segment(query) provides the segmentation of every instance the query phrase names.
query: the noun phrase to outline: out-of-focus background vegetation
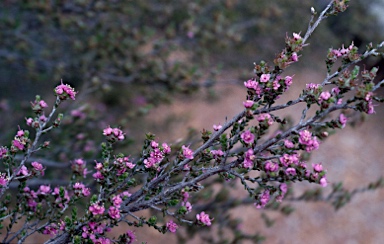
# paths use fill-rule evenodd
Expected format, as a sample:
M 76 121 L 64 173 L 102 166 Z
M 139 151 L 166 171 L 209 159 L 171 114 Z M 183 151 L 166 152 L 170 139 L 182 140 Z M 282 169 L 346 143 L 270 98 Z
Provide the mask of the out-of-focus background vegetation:
M 329 2 L 324 0 L 281 0 L 277 1 L 257 0 L 198 0 L 194 1 L 182 0 L 102 1 L 90 0 L 52 1 L 2 0 L 0 4 L 0 117 L 0 144 L 7 146 L 15 133 L 17 124 L 25 128 L 24 118 L 30 116 L 29 103 L 39 93 L 48 103 L 53 101 L 52 89 L 62 80 L 80 91 L 75 102 L 69 102 L 63 110 L 66 114 L 62 128 L 52 134 L 52 150 L 39 155 L 47 160 L 67 163 L 77 157 L 93 160 L 98 157 L 98 144 L 102 139 L 101 129 L 110 124 L 121 126 L 130 139 L 120 146 L 134 155 L 144 137 L 144 133 L 150 131 L 161 136 L 160 140 L 176 144 L 178 138 L 189 139 L 187 127 L 195 128 L 200 131 L 202 127 L 225 121 L 223 117 L 233 115 L 240 107 L 245 95 L 235 91 L 241 88 L 243 81 L 252 76 L 253 63 L 261 60 L 272 61 L 274 57 L 284 46 L 284 37 L 295 32 L 305 33 L 310 16 L 310 6 L 319 11 Z M 384 27 L 377 14 L 384 4 L 382 0 L 352 0 L 348 11 L 338 16 L 326 20 L 315 33 L 300 59 L 301 66 L 293 67 L 291 72 L 304 79 L 302 84 L 319 81 L 319 71 L 324 70 L 323 60 L 328 48 L 349 45 L 351 40 L 364 50 L 364 46 L 370 42 L 377 43 L 383 40 Z M 205 111 L 210 111 L 203 123 L 196 123 L 195 114 L 204 115 Z M 365 66 L 381 65 L 381 58 L 367 60 Z M 238 96 L 239 104 L 227 104 L 230 96 Z M 217 109 L 207 110 L 206 104 L 214 105 Z

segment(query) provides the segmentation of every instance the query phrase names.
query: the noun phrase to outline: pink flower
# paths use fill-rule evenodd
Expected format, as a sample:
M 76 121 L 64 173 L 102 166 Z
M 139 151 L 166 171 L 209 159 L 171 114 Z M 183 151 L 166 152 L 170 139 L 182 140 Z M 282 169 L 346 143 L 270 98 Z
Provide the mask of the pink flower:
M 330 95 L 329 91 L 324 91 L 326 92 L 322 92 L 320 95 L 319 100 L 320 102 L 325 101 L 326 101 L 331 97 L 331 93 Z
M 152 148 L 157 148 L 159 145 L 156 141 L 152 140 L 154 141 L 150 141 L 152 142 L 150 143 Z
M 37 162 L 32 162 L 31 164 L 36 171 L 42 171 L 43 169 L 43 168 L 42 164 L 41 164 Z
M 52 237 L 56 235 L 57 235 L 58 231 L 58 228 L 56 224 L 53 223 L 51 224 L 47 226 L 46 225 L 43 231 L 43 234 L 50 235 Z
M 344 114 L 340 114 L 339 119 L 340 124 L 341 122 L 342 128 L 344 128 L 347 122 L 347 118 Z
M 94 204 L 90 205 L 89 210 L 93 215 L 100 215 L 104 213 L 105 209 L 103 205 L 99 205 L 99 203 L 92 203 Z
M 117 195 L 113 197 L 112 200 L 113 205 L 117 207 L 121 207 L 120 206 L 122 202 L 122 200 L 120 196 L 118 195 Z
M 286 76 L 285 79 L 285 83 L 288 88 L 292 83 L 293 77 L 289 76 Z
M 215 131 L 217 131 L 221 129 L 222 127 L 222 125 L 218 124 L 220 125 L 213 125 L 214 132 Z
M 276 201 L 281 202 L 288 190 L 288 187 L 286 183 L 282 183 L 282 185 L 281 183 L 279 187 L 280 191 L 280 194 L 276 197 Z
M 298 61 L 298 56 L 296 52 L 293 52 L 291 57 L 291 61 L 296 62 Z
M 317 139 L 317 137 L 313 137 L 313 139 L 312 139 L 307 143 L 306 150 L 308 152 L 312 152 L 310 151 L 317 150 L 319 147 L 319 143 Z
M 252 168 L 253 166 L 253 161 L 255 158 L 254 153 L 252 149 L 248 149 L 245 155 L 245 157 L 243 163 L 243 167 L 246 168 Z
M 291 167 L 290 167 L 286 169 L 285 172 L 287 175 L 292 175 L 292 176 L 296 175 L 296 169 Z
M 56 90 L 54 90 L 57 96 L 62 100 L 66 100 L 68 97 L 72 99 L 73 100 L 75 100 L 75 96 L 77 93 L 71 86 L 66 84 L 65 86 L 62 82 L 61 80 L 61 84 L 54 89 Z
M 21 175 L 26 176 L 29 174 L 27 167 L 23 165 L 20 169 L 17 175 Z
M 287 140 L 284 141 L 284 146 L 287 148 L 293 148 L 294 146 L 294 145 L 291 141 Z
M 326 187 L 327 185 L 327 181 L 325 176 L 321 178 L 319 182 L 322 187 Z
M 271 161 L 267 161 L 265 164 L 265 170 L 269 172 L 274 172 L 278 171 L 279 168 L 277 163 L 275 163 Z
M 271 116 L 271 115 L 267 113 L 262 113 L 264 114 L 260 114 L 257 118 L 258 121 L 260 122 L 264 122 L 266 120 L 268 125 L 271 126 L 274 122 L 274 121 Z
M 257 204 L 255 203 L 256 208 L 264 208 L 269 201 L 270 199 L 270 194 L 269 190 L 265 190 L 261 195 L 259 198 L 259 203 Z
M 314 171 L 318 172 L 322 172 L 323 170 L 322 164 L 321 163 L 319 164 L 315 164 L 313 165 Z
M 192 211 L 192 206 L 190 202 L 182 202 L 182 206 L 185 206 L 188 214 L 190 212 Z
M 40 100 L 39 104 L 41 108 L 47 108 L 48 107 L 47 103 L 43 100 Z
M 104 177 L 100 171 L 98 171 L 92 175 L 95 180 L 103 180 L 104 178 Z
M 21 142 L 19 138 L 16 138 L 16 139 L 12 141 L 13 146 L 17 148 L 17 149 L 21 151 L 24 150 L 24 143 Z
M 243 102 L 244 107 L 247 108 L 252 108 L 252 107 L 254 103 L 254 101 L 250 100 L 245 101 L 247 102 Z
M 5 147 L 1 146 L 0 149 L 0 158 L 4 158 L 7 154 L 8 153 L 8 149 Z
M 262 74 L 260 78 L 260 82 L 265 83 L 269 81 L 270 80 L 270 76 L 272 75 L 269 74 Z
M 244 82 L 244 86 L 249 89 L 252 89 L 257 90 L 258 88 L 258 82 L 254 80 L 249 80 L 246 82 Z
M 119 195 L 123 197 L 123 199 L 124 199 L 131 196 L 132 194 L 127 191 L 125 191 L 123 192 Z
M 245 144 L 249 144 L 248 145 L 253 143 L 255 138 L 254 134 L 252 133 L 248 130 L 244 132 L 243 132 L 240 137 L 241 137 L 241 138 Z
M 221 150 L 212 150 L 211 153 L 212 154 L 214 158 L 219 158 L 223 156 L 224 154 L 225 153 Z
M 178 228 L 178 225 L 171 220 L 168 222 L 167 221 L 166 227 L 170 232 L 175 233 Z
M 307 130 L 303 130 L 299 132 L 299 143 L 305 145 L 309 144 L 311 142 L 312 138 L 312 133 Z
M 331 92 L 334 94 L 337 94 L 335 95 L 339 94 L 340 90 L 338 87 L 333 87 L 335 88 L 332 88 Z
M 124 140 L 125 137 L 123 131 L 118 128 L 112 128 L 109 126 L 103 130 L 103 135 L 107 137 L 107 141 L 112 142 L 112 143 L 116 141 L 120 141 Z
M 150 158 L 146 159 L 145 158 L 143 162 L 145 167 L 145 168 L 149 168 L 153 167 L 156 163 L 156 160 L 150 157 Z
M 279 83 L 279 79 L 278 81 L 277 79 L 273 81 L 272 86 L 273 84 L 273 89 L 275 90 L 279 90 L 278 89 L 281 85 Z
M 190 148 L 183 145 L 182 148 L 183 152 L 183 156 L 188 159 L 192 159 L 194 158 L 193 153 L 193 152 Z
M 109 209 L 108 213 L 111 218 L 114 219 L 119 219 L 120 217 L 120 213 L 119 209 L 113 206 L 110 206 Z
M 308 83 L 310 84 L 306 84 L 306 89 L 309 91 L 314 91 L 318 90 L 321 86 L 320 84 Z
M 207 215 L 204 211 L 202 212 L 201 213 L 196 215 L 196 217 L 197 221 L 203 224 L 204 225 L 209 226 L 211 225 L 211 221 L 214 219 L 210 219 L 208 213 Z
M 0 185 L 2 186 L 6 186 L 9 180 L 5 173 L 1 173 L 0 176 Z
M 35 121 L 31 118 L 26 118 L 26 123 L 28 126 L 32 126 L 32 123 Z
M 169 154 L 171 152 L 171 148 L 167 143 L 163 143 L 162 145 L 163 149 L 163 153 L 165 154 Z
M 286 167 L 287 167 L 292 164 L 296 164 L 297 165 L 299 161 L 297 154 L 289 155 L 290 154 L 285 154 L 281 157 L 280 158 L 280 162 Z
M 49 185 L 41 185 L 39 188 L 39 189 L 38 193 L 42 195 L 46 195 L 50 193 L 51 191 L 51 189 Z
M 299 34 L 297 33 L 293 33 L 293 37 L 295 41 L 302 40 L 302 36 L 301 38 L 300 33 Z
M 285 194 L 288 190 L 288 187 L 286 183 L 282 183 L 282 185 L 281 183 L 279 187 L 281 191 L 281 192 Z
M 126 234 L 128 239 L 130 240 L 127 240 L 126 244 L 132 244 L 136 237 L 135 236 L 134 232 L 129 230 L 128 230 Z
M 87 188 L 85 186 L 82 190 L 82 194 L 86 197 L 90 195 L 91 194 L 90 189 L 91 188 Z

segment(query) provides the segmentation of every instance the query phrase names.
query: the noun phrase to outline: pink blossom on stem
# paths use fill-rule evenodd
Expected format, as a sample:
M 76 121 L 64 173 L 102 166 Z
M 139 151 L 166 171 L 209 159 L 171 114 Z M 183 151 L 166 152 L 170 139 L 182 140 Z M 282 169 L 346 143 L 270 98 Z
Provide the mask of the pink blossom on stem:
M 163 153 L 165 154 L 169 154 L 171 151 L 171 147 L 166 143 L 162 143 Z
M 330 98 L 331 98 L 331 95 L 329 91 L 324 91 L 326 92 L 322 92 L 319 97 L 319 101 L 321 102 L 326 101 Z
M 9 180 L 6 174 L 5 173 L 1 173 L 0 176 L 0 186 L 6 186 Z
M 293 33 L 293 37 L 295 41 L 297 41 L 302 40 L 302 38 L 300 34 L 301 33 Z
M 5 147 L 1 146 L 0 149 L 0 158 L 4 158 L 7 154 L 8 153 L 8 149 Z
M 55 237 L 53 236 L 57 235 L 58 231 L 58 228 L 56 224 L 53 223 L 51 224 L 47 226 L 46 225 L 43 231 L 43 234 L 50 235 L 51 237 Z
M 120 141 L 124 140 L 125 137 L 123 131 L 118 128 L 112 128 L 109 126 L 103 130 L 103 135 L 106 136 L 108 141 L 112 142 L 112 143 L 116 141 Z
M 49 194 L 51 191 L 51 187 L 48 185 L 41 185 L 39 188 L 38 194 L 45 195 Z
M 320 180 L 319 182 L 322 187 L 326 187 L 327 185 L 327 181 L 325 176 L 323 176 Z
M 340 114 L 339 119 L 339 121 L 342 126 L 342 128 L 344 128 L 347 122 L 347 118 L 344 114 Z
M 274 90 L 278 90 L 278 88 L 282 85 L 279 84 L 279 80 L 277 79 L 273 81 L 272 85 Z
M 225 153 L 221 150 L 212 150 L 211 153 L 212 154 L 214 158 L 219 158 L 223 156 L 224 154 Z
M 105 209 L 103 203 L 101 206 L 100 203 L 92 203 L 94 204 L 90 205 L 89 210 L 93 215 L 100 215 L 104 213 Z
M 220 125 L 215 125 L 214 123 L 213 127 L 214 131 L 217 131 L 221 129 L 222 127 L 222 125 L 218 124 Z
M 18 175 L 20 175 L 27 176 L 29 173 L 27 167 L 23 165 L 18 172 L 17 176 Z
M 294 145 L 291 141 L 287 140 L 284 141 L 284 146 L 287 148 L 293 148 L 294 146 Z
M 271 76 L 270 74 L 262 74 L 260 78 L 260 82 L 265 83 L 269 81 Z
M 247 108 L 252 108 L 252 107 L 254 103 L 254 101 L 250 100 L 245 101 L 247 102 L 243 102 L 244 107 Z
M 291 57 L 291 61 L 296 62 L 298 61 L 298 56 L 296 52 L 293 52 Z
M 114 206 L 110 206 L 109 209 L 108 213 L 111 218 L 114 219 L 119 219 L 120 217 L 120 212 L 118 208 Z
M 42 176 L 44 176 L 44 167 L 42 166 L 43 165 L 37 162 L 32 162 L 31 164 L 34 169 L 35 170 L 41 173 Z
M 245 144 L 249 144 L 248 145 L 253 143 L 255 138 L 255 135 L 251 132 L 248 130 L 244 132 L 243 132 L 240 137 L 241 137 L 241 138 Z
M 253 167 L 253 160 L 255 159 L 254 152 L 252 149 L 248 149 L 246 153 L 245 152 L 245 157 L 243 162 L 243 166 L 244 168 L 248 168 L 249 169 Z
M 258 89 L 258 85 L 259 85 L 257 81 L 253 80 L 249 80 L 246 82 L 244 82 L 244 86 L 249 89 L 257 90 Z
M 278 171 L 279 167 L 278 164 L 271 161 L 267 161 L 265 164 L 265 170 L 269 172 L 274 172 Z
M 209 226 L 211 225 L 211 221 L 214 219 L 210 219 L 208 213 L 207 215 L 204 211 L 202 212 L 201 213 L 196 215 L 196 218 L 198 222 L 204 225 Z
M 287 175 L 292 175 L 292 176 L 296 175 L 296 169 L 291 167 L 290 167 L 286 169 L 285 172 Z
M 153 142 L 152 140 L 150 144 L 152 148 L 156 148 L 160 145 L 155 141 L 153 139 Z
M 113 197 L 112 200 L 112 204 L 117 207 L 120 207 L 121 203 L 123 202 L 120 196 L 118 195 L 117 195 Z
M 178 227 L 178 225 L 171 220 L 166 223 L 166 227 L 170 232 L 175 233 L 177 231 Z
M 309 144 L 312 139 L 312 133 L 307 130 L 303 130 L 299 132 L 299 143 L 305 145 Z
M 259 198 L 259 203 L 255 203 L 256 208 L 264 208 L 266 206 L 270 199 L 270 194 L 269 190 L 265 190 L 261 195 Z
M 291 76 L 286 76 L 285 79 L 285 85 L 288 87 L 290 87 L 292 83 L 293 77 Z
M 193 152 L 190 148 L 183 145 L 182 147 L 183 155 L 184 157 L 188 159 L 192 159 L 194 158 L 193 153 Z
M 17 148 L 17 149 L 21 151 L 25 149 L 25 147 L 23 143 L 21 142 L 19 138 L 16 138 L 16 139 L 12 141 L 13 146 Z
M 26 123 L 28 126 L 32 126 L 32 123 L 35 121 L 31 118 L 24 118 L 26 119 Z
M 189 202 L 182 202 L 182 206 L 186 206 L 185 207 L 187 211 L 187 213 L 188 213 L 192 211 L 192 204 Z
M 318 172 L 322 172 L 323 170 L 322 164 L 320 163 L 318 164 L 313 164 L 314 171 Z
M 61 84 L 54 89 L 56 90 L 54 90 L 57 96 L 62 100 L 66 100 L 68 98 L 75 100 L 75 96 L 77 93 L 70 85 L 64 84 L 63 84 L 61 80 Z

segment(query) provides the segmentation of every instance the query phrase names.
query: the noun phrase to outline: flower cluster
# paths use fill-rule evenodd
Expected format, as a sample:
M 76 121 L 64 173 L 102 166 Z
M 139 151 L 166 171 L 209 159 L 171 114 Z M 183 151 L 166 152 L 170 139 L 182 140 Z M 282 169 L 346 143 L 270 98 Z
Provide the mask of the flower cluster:
M 30 141 L 29 136 L 29 132 L 27 131 L 21 130 L 19 126 L 19 129 L 16 134 L 13 141 L 12 140 L 11 152 L 14 153 L 18 152 L 19 151 L 23 151 L 27 150 L 28 145 Z
M 124 133 L 118 128 L 112 128 L 109 126 L 103 130 L 103 135 L 106 136 L 107 140 L 108 141 L 112 143 L 116 142 L 117 141 L 121 141 L 125 139 Z
M 303 130 L 299 132 L 299 143 L 304 146 L 305 146 L 305 150 L 308 152 L 310 152 L 319 148 L 319 143 L 316 136 L 312 136 L 312 134 L 310 131 L 306 130 Z
M 203 210 L 201 213 L 196 215 L 196 218 L 198 222 L 199 223 L 203 225 L 209 226 L 213 223 L 210 222 L 214 219 L 212 218 L 211 220 L 208 214 L 206 214 Z
M 159 146 L 158 142 L 152 140 L 150 144 L 152 150 L 150 150 L 148 158 L 144 159 L 144 164 L 145 168 L 157 168 L 162 161 L 165 157 L 167 155 L 171 153 L 171 149 L 169 145 L 165 143 L 162 144 L 162 146 Z
M 65 100 L 69 98 L 73 100 L 75 100 L 75 97 L 77 93 L 71 86 L 67 84 L 63 84 L 62 80 L 61 83 L 61 84 L 57 86 L 54 90 L 55 94 L 58 96 L 60 100 Z

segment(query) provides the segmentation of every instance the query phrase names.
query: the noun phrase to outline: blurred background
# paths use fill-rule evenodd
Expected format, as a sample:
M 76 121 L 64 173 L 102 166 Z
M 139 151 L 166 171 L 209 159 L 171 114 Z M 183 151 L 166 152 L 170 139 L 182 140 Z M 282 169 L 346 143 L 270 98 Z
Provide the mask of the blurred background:
M 120 126 L 130 139 L 119 145 L 118 149 L 133 156 L 137 155 L 146 132 L 155 133 L 160 141 L 176 145 L 184 141 L 198 146 L 196 134 L 204 128 L 211 130 L 213 124 L 223 123 L 241 110 L 246 93 L 242 82 L 252 77 L 253 63 L 265 60 L 271 64 L 274 56 L 284 48 L 284 37 L 295 32 L 304 34 L 310 18 L 310 9 L 313 5 L 319 13 L 328 2 L 324 0 L 281 0 L 277 1 L 257 0 L 205 0 L 189 1 L 185 0 L 101 1 L 84 0 L 60 1 L 41 0 L 37 1 L 5 0 L 0 2 L 0 119 L 0 145 L 8 145 L 17 130 L 17 124 L 26 129 L 25 118 L 31 116 L 30 103 L 38 93 L 46 102 L 54 102 L 53 89 L 61 80 L 72 85 L 79 93 L 75 102 L 66 102 L 60 111 L 66 114 L 62 127 L 50 134 L 52 149 L 34 157 L 62 164 L 79 157 L 92 161 L 99 156 L 99 142 L 103 140 L 101 131 L 106 125 Z M 267 238 L 265 243 L 379 243 L 384 237 L 383 194 L 380 190 L 359 195 L 337 213 L 329 203 L 292 202 L 291 207 L 298 209 L 288 217 L 276 211 L 262 211 L 255 209 L 252 204 L 231 210 L 228 214 L 232 219 L 240 218 L 235 226 L 250 235 L 259 233 Z M 312 37 L 299 62 L 287 70 L 286 74 L 294 75 L 294 84 L 282 102 L 297 97 L 307 82 L 319 83 L 324 79 L 326 72 L 324 61 L 328 48 L 338 48 L 343 44 L 348 45 L 353 41 L 362 51 L 369 42 L 378 43 L 384 39 L 383 0 L 352 0 L 346 12 L 325 20 Z M 356 128 L 347 127 L 321 145 L 320 150 L 314 153 L 311 162 L 323 162 L 331 182 L 344 181 L 347 188 L 352 189 L 373 181 L 384 174 L 382 155 L 384 109 L 379 106 L 374 114 Z M 176 243 L 176 235 L 162 235 L 151 229 L 137 229 L 138 240 L 153 243 L 164 241 Z M 180 241 L 190 243 L 213 243 L 222 233 L 215 226 L 198 237 L 192 236 Z M 370 58 L 361 65 L 384 67 L 382 58 Z M 65 177 L 53 171 L 47 175 L 64 181 Z M 236 191 L 232 197 L 244 198 L 248 194 Z M 318 186 L 300 183 L 299 190 Z

